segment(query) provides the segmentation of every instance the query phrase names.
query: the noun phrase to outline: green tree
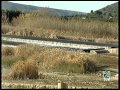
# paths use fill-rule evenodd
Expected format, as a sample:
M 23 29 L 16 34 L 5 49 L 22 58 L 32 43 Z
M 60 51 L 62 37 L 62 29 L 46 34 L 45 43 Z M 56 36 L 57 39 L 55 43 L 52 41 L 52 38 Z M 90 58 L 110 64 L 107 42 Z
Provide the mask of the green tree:
M 91 10 L 91 13 L 93 13 L 93 10 Z
M 100 16 L 102 15 L 102 11 L 96 11 L 96 14 Z

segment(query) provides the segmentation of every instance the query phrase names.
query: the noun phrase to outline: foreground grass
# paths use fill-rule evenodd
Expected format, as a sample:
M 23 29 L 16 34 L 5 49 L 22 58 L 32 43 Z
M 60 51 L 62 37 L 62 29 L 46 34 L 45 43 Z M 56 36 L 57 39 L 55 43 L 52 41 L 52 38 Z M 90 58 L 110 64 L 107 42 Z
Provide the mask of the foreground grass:
M 28 88 L 25 86 L 30 84 L 31 88 L 36 88 L 31 86 L 39 85 L 38 86 L 40 87 L 41 85 L 43 89 L 46 85 L 53 85 L 52 88 L 55 88 L 57 85 L 57 80 L 60 80 L 66 83 L 71 87 L 71 86 L 83 88 L 118 88 L 118 81 L 114 80 L 113 80 L 109 82 L 104 82 L 102 77 L 102 73 L 101 70 L 105 70 L 104 69 L 106 66 L 110 68 L 118 68 L 118 56 L 116 55 L 112 55 L 108 54 L 104 55 L 96 55 L 80 53 L 79 51 L 67 51 L 63 49 L 53 48 L 38 47 L 34 46 L 24 45 L 26 46 L 21 46 L 16 48 L 12 48 L 14 52 L 12 55 L 8 53 L 7 54 L 3 52 L 9 51 L 5 49 L 7 47 L 2 47 L 2 58 L 2 65 L 5 65 L 11 67 L 11 71 L 2 74 L 2 86 L 3 86 L 7 85 L 3 83 L 9 83 L 7 84 L 9 88 Z M 29 73 L 29 71 L 34 72 L 35 68 L 31 68 L 36 65 L 34 64 L 37 63 L 38 67 L 38 79 L 27 79 L 27 77 L 23 80 L 10 80 L 11 76 L 15 79 L 13 76 L 18 75 L 17 77 L 23 74 L 24 73 Z M 112 76 L 113 76 L 117 73 L 112 72 Z M 13 73 L 10 75 L 8 79 L 8 73 Z M 94 70 L 98 69 L 96 68 L 100 69 L 96 72 Z M 28 68 L 23 68 L 23 67 L 27 66 L 26 67 L 28 66 Z M 8 85 L 11 83 L 11 82 L 15 84 Z M 30 60 L 31 64 L 26 62 L 29 62 Z M 25 62 L 27 64 L 24 66 Z M 83 64 L 86 63 L 87 65 Z M 83 67 L 80 66 L 83 65 Z M 18 70 L 19 72 L 19 73 L 17 72 Z M 23 71 L 26 70 L 25 72 Z M 90 73 L 87 72 L 89 71 Z M 32 63 L 31 61 L 32 59 Z M 82 60 L 82 64 L 81 62 Z M 92 64 L 91 62 L 92 60 Z M 9 64 L 10 62 L 10 66 Z M 23 83 L 24 81 L 24 85 Z
M 10 48 L 10 49 L 7 47 L 2 47 L 2 64 L 5 66 L 11 67 L 13 64 L 19 61 L 21 61 L 32 60 L 38 64 L 40 72 L 41 71 L 48 71 L 71 72 L 81 73 L 92 72 L 96 71 L 98 68 L 96 67 L 103 68 L 105 67 L 116 68 L 114 69 L 118 68 L 118 56 L 116 55 L 113 56 L 109 54 L 103 55 L 104 54 L 93 55 L 88 53 L 84 54 L 83 54 L 78 51 L 67 51 L 62 49 L 56 48 L 52 48 L 40 47 L 36 46 L 24 45 L 25 46 L 20 46 L 16 48 Z M 8 51 L 11 52 L 9 55 Z M 10 50 L 12 51 L 9 51 Z
M 13 48 L 14 52 L 12 56 L 11 55 L 11 60 L 7 60 L 8 57 L 10 56 L 8 52 L 6 51 L 9 51 L 10 52 L 8 47 L 2 48 L 3 54 L 2 52 L 3 56 L 2 61 L 4 65 L 13 66 L 11 65 L 15 63 L 15 62 L 19 61 L 23 62 L 22 61 L 26 62 L 24 61 L 28 60 L 33 60 L 33 62 L 37 63 L 39 67 L 40 70 L 43 71 L 55 71 L 70 72 L 74 72 L 83 73 L 92 72 L 96 71 L 96 67 L 95 62 L 91 60 L 84 55 L 83 55 L 78 52 L 67 51 L 57 48 L 53 49 L 55 48 L 49 49 L 51 48 L 46 48 L 34 46 L 24 45 L 26 46 L 22 46 L 15 48 Z M 16 61 L 14 60 L 12 59 L 16 59 Z
M 55 73 L 43 73 L 45 77 L 43 78 L 45 79 L 33 80 L 13 80 L 7 81 L 9 80 L 5 80 L 1 83 L 3 83 L 2 86 L 5 86 L 5 83 L 9 83 L 7 84 L 9 87 L 10 88 L 24 88 L 24 89 L 29 87 L 25 87 L 29 85 L 32 86 L 28 88 L 37 88 L 41 89 L 39 88 L 41 87 L 45 89 L 45 85 L 47 87 L 49 85 L 51 85 L 50 89 L 51 87 L 52 89 L 56 87 L 57 87 L 57 81 L 60 80 L 63 82 L 67 83 L 70 89 L 70 87 L 73 87 L 88 88 L 93 88 L 91 89 L 98 88 L 96 89 L 109 88 L 118 88 L 118 81 L 114 80 L 112 80 L 109 82 L 104 82 L 102 76 L 102 74 L 101 73 L 95 74 L 77 74 L 79 75 L 72 73 L 74 74 L 63 74 L 63 75 Z M 40 86 L 38 87 L 34 87 L 35 85 L 38 86 Z M 10 86 L 9 84 L 12 82 L 12 83 Z

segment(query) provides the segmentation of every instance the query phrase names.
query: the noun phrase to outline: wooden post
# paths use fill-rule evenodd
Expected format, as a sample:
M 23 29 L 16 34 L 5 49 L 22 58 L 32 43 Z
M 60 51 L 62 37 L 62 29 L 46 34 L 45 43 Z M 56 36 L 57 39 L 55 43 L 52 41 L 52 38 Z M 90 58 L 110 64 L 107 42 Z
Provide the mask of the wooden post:
M 68 87 L 68 85 L 67 84 L 62 82 L 59 80 L 58 81 L 58 89 L 67 89 Z

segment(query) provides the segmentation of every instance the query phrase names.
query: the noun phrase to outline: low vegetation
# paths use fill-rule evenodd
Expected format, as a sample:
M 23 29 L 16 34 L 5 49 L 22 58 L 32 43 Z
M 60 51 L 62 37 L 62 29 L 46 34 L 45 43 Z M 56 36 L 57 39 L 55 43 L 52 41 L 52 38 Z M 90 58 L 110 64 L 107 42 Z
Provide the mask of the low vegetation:
M 2 49 L 2 55 L 9 56 L 14 55 L 14 51 L 15 52 L 13 48 L 9 47 L 5 47 L 3 48 Z
M 39 77 L 38 74 L 38 67 L 35 61 L 33 60 L 28 60 L 26 61 L 19 61 L 12 66 L 12 70 L 10 74 L 9 75 L 10 78 L 13 79 L 28 79 L 26 78 L 31 79 L 37 79 Z
M 64 61 L 59 62 L 61 63 L 56 63 L 54 67 L 53 68 L 56 72 L 59 71 L 57 72 L 62 72 L 75 73 L 84 73 L 95 72 L 97 69 L 97 67 L 93 61 L 89 60 L 81 60 L 77 63 L 73 63 Z
M 37 75 L 37 69 L 36 64 L 38 67 L 38 72 L 41 71 L 53 72 L 57 72 L 74 73 L 89 73 L 96 72 L 97 70 L 107 66 L 107 67 L 111 67 L 115 68 L 118 66 L 116 66 L 118 62 L 117 58 L 113 57 L 109 55 L 107 56 L 103 55 L 99 55 L 83 54 L 78 51 L 67 51 L 62 49 L 56 48 L 51 48 L 41 47 L 29 45 L 23 45 L 25 46 L 20 46 L 16 48 L 11 48 L 14 50 L 14 54 L 12 56 L 8 54 L 9 55 L 5 54 L 2 57 L 2 61 L 3 65 L 10 67 L 13 67 L 11 68 L 12 72 L 12 75 L 11 73 L 12 78 L 18 77 L 19 78 L 25 78 L 26 73 L 30 73 L 29 74 L 33 73 Z M 22 72 L 23 76 L 20 76 L 20 75 Z M 29 70 L 27 69 L 30 69 L 30 72 L 28 72 Z M 27 75 L 26 78 L 29 78 Z M 20 70 L 21 72 L 19 72 L 19 68 Z M 18 73 L 17 75 L 14 73 Z M 25 71 L 23 70 L 24 68 L 25 70 Z M 3 49 L 5 48 L 1 48 Z M 5 50 L 1 50 L 3 51 Z M 23 73 L 24 71 L 24 75 Z M 15 75 L 17 76 L 14 76 Z M 33 76 L 34 78 L 34 75 Z
M 78 52 L 67 51 L 60 49 L 56 48 L 54 49 L 39 47 L 35 46 L 31 46 L 25 45 L 27 46 L 21 46 L 17 48 L 13 48 L 15 54 L 11 56 L 11 57 L 9 60 L 10 55 L 4 54 L 2 60 L 3 65 L 7 66 L 8 64 L 8 67 L 12 67 L 12 73 L 14 74 L 10 74 L 14 77 L 13 78 L 17 77 L 20 78 L 24 78 L 26 74 L 25 74 L 22 72 L 30 73 L 28 72 L 30 68 L 30 72 L 35 74 L 36 68 L 37 68 L 36 65 L 38 65 L 40 71 L 53 71 L 75 73 L 83 73 L 94 72 L 96 71 L 96 67 L 95 62 L 91 60 L 84 55 L 83 55 Z M 18 76 L 13 76 L 17 74 L 14 73 L 18 73 L 18 74 Z M 23 74 L 23 76 L 20 76 L 19 74 Z M 29 60 L 33 60 L 31 61 L 29 63 Z M 21 72 L 19 72 L 19 68 L 20 70 Z M 24 70 L 25 68 L 25 72 Z

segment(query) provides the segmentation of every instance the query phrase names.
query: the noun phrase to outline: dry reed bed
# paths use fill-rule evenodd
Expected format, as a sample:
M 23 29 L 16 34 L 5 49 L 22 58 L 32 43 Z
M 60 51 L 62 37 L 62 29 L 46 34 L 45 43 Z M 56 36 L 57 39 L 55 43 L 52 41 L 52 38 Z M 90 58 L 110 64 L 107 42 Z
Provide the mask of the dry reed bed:
M 65 51 L 61 49 L 57 48 L 51 48 L 53 49 L 34 46 L 24 45 L 25 46 L 20 46 L 16 48 L 12 48 L 14 49 L 14 52 L 12 56 L 11 55 L 11 60 L 7 60 L 7 58 L 6 59 L 6 60 L 3 58 L 4 59 L 3 62 L 7 61 L 8 65 L 9 65 L 10 62 L 12 62 L 11 67 L 12 72 L 10 73 L 10 77 L 14 79 L 21 79 L 30 78 L 28 79 L 34 78 L 38 78 L 38 72 L 41 71 L 49 71 L 72 72 L 85 73 L 90 72 L 94 72 L 96 69 L 95 61 L 91 60 L 84 55 L 80 54 L 80 52 Z M 5 58 L 5 56 L 8 57 L 9 56 L 9 52 L 8 55 L 4 54 L 3 55 Z M 4 53 L 10 49 L 7 50 L 3 48 Z M 16 58 L 16 62 L 15 60 Z
M 69 20 L 65 20 L 58 17 L 45 15 L 41 15 L 40 13 L 30 13 L 23 15 L 21 15 L 17 18 L 14 19 L 12 23 L 14 27 L 14 30 L 10 33 L 13 34 L 27 36 L 35 36 L 51 38 L 59 38 L 59 36 L 74 39 L 96 39 L 98 41 L 103 40 L 101 41 L 117 40 L 118 38 L 118 23 L 116 22 L 108 22 L 96 20 L 91 20 L 85 19 L 87 20 L 77 19 L 73 18 Z M 8 34 L 10 34 L 9 32 Z
M 22 74 L 23 75 L 22 78 L 23 78 L 27 75 L 26 73 L 32 74 L 30 72 L 34 72 L 35 73 L 34 71 L 36 71 L 36 76 L 37 76 L 37 72 L 47 71 L 48 72 L 53 72 L 55 71 L 60 72 L 77 73 L 82 73 L 95 72 L 98 68 L 96 67 L 101 66 L 107 66 L 105 65 L 112 67 L 116 67 L 118 61 L 117 58 L 107 55 L 96 55 L 86 54 L 82 54 L 78 51 L 67 51 L 62 49 L 56 48 L 51 48 L 43 47 L 29 45 L 25 45 L 14 48 L 10 48 L 11 49 L 14 49 L 10 51 L 8 47 L 6 47 L 2 48 L 3 55 L 2 60 L 3 64 L 9 65 L 10 63 L 10 68 L 12 65 L 12 77 L 16 77 L 14 76 L 18 74 L 17 78 L 18 77 Z M 7 52 L 7 51 L 11 52 L 11 51 L 15 51 L 11 53 L 13 54 L 12 55 Z M 29 68 L 33 68 L 28 72 L 27 72 Z M 37 70 L 38 67 L 38 71 L 35 70 Z M 29 78 L 29 76 L 26 77 Z
M 15 57 L 16 56 L 20 57 L 24 57 L 24 58 L 33 60 L 38 61 L 38 63 L 40 67 L 40 68 L 48 70 L 51 69 L 56 69 L 54 70 L 58 69 L 56 70 L 60 71 L 58 70 L 64 66 L 64 68 L 63 68 L 64 70 L 67 65 L 68 67 L 66 69 L 68 68 L 69 71 L 69 68 L 71 72 L 70 66 L 74 65 L 73 66 L 77 65 L 76 69 L 79 68 L 83 69 L 83 71 L 79 69 L 78 71 L 84 72 L 88 70 L 89 72 L 89 70 L 92 71 L 90 68 L 92 68 L 94 72 L 96 66 L 95 65 L 94 61 L 93 60 L 89 60 L 89 58 L 84 55 L 80 54 L 80 52 L 65 51 L 61 49 L 57 48 L 53 49 L 55 48 L 49 49 L 51 48 L 44 48 L 33 46 L 29 46 L 25 45 L 27 46 L 22 46 L 17 48 L 16 53 Z

